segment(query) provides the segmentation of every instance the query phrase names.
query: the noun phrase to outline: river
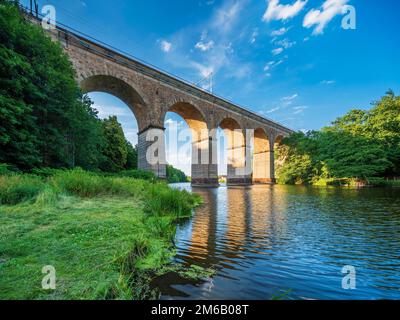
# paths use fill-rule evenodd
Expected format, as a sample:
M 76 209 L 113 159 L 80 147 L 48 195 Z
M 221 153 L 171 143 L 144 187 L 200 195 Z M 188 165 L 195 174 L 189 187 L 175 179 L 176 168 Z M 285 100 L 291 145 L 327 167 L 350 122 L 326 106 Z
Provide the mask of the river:
M 400 299 L 400 189 L 360 189 L 257 185 L 248 187 L 191 188 L 189 184 L 175 184 L 174 187 L 186 189 L 201 194 L 205 203 L 196 210 L 191 219 L 179 225 L 176 236 L 177 253 L 176 260 L 189 265 L 197 265 L 216 270 L 214 276 L 198 281 L 188 281 L 171 272 L 158 280 L 157 284 L 161 290 L 163 299 L 269 299 L 280 296 L 285 299 Z M 346 277 L 345 283 L 355 285 L 355 289 L 343 289 L 342 280 L 349 273 L 341 273 L 344 266 L 354 266 L 352 282 Z

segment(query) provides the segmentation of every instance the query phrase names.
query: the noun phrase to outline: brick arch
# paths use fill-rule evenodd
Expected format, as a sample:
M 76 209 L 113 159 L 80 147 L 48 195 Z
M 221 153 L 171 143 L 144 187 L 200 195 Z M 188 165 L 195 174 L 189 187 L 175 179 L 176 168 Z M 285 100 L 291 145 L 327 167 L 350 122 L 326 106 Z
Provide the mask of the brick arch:
M 254 130 L 254 143 L 253 150 L 254 148 L 254 153 L 259 152 L 268 151 L 270 150 L 269 145 L 270 147 L 270 138 L 266 130 L 260 127 Z
M 172 112 L 177 114 L 183 118 L 191 129 L 197 131 L 204 130 L 208 130 L 209 126 L 206 116 L 202 110 L 192 102 L 188 102 L 184 100 L 177 100 L 171 104 L 165 112 L 163 118 L 165 119 L 167 112 Z
M 273 150 L 274 150 L 275 145 L 281 143 L 282 139 L 289 136 L 288 134 L 276 131 L 272 129 L 268 131 L 268 135 L 270 144 L 270 149 Z
M 114 95 L 126 103 L 133 113 L 138 123 L 139 130 L 143 130 L 149 121 L 149 113 L 150 111 L 142 95 L 129 83 L 114 76 L 99 74 L 90 75 L 80 81 L 79 85 L 84 93 L 95 92 L 102 92 Z
M 222 129 L 227 143 L 227 185 L 246 185 L 251 183 L 251 179 L 247 176 L 244 170 L 246 166 L 246 141 L 244 132 L 245 132 L 240 122 L 233 118 L 228 116 L 223 118 L 218 124 L 218 127 Z
M 218 125 L 221 129 L 226 130 L 234 130 L 243 129 L 242 126 L 239 121 L 232 117 L 228 116 L 229 117 L 225 117 L 218 122 Z
M 216 170 L 214 174 L 210 174 L 209 170 L 210 168 L 210 143 L 208 126 L 206 118 L 202 110 L 193 103 L 182 100 L 176 100 L 165 110 L 163 118 L 165 122 L 167 112 L 172 112 L 182 117 L 189 127 L 191 131 L 191 144 L 192 148 L 191 165 L 191 177 L 192 185 L 201 185 L 205 184 L 214 185 L 218 185 L 218 179 Z
M 227 144 L 228 152 L 228 166 L 239 167 L 245 165 L 242 163 L 244 159 L 239 155 L 245 151 L 245 138 L 243 129 L 238 121 L 230 117 L 226 117 L 219 122 L 218 127 L 222 129 L 224 133 Z
M 237 129 L 246 129 L 246 124 L 243 118 L 237 117 L 237 115 L 226 112 L 223 112 L 217 111 L 214 117 L 213 122 L 213 126 L 216 128 L 221 127 L 222 130 L 221 123 L 229 121 L 233 123 L 234 122 L 236 126 Z

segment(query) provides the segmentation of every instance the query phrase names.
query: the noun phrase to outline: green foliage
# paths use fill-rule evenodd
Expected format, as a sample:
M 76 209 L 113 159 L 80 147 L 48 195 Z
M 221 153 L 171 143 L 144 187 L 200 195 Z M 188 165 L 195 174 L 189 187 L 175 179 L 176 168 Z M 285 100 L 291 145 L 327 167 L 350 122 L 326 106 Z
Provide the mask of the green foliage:
M 69 159 L 68 167 L 73 168 L 77 166 L 89 170 L 97 170 L 106 159 L 102 151 L 106 142 L 103 133 L 103 128 L 101 120 L 97 117 L 98 111 L 92 108 L 92 103 L 88 96 L 84 95 L 77 103 L 73 104 L 69 110 L 70 118 L 70 129 L 66 136 L 68 143 L 67 152 Z
M 183 213 L 190 213 L 189 204 L 199 204 L 199 198 L 189 193 L 171 189 L 164 183 L 157 184 L 130 178 L 108 177 L 77 169 L 75 170 L 60 170 L 48 177 L 25 174 L 6 176 L 0 176 L 0 205 L 0 218 L 0 258 L 1 262 L 0 299 L 138 299 L 157 298 L 157 292 L 150 288 L 151 275 L 168 263 L 173 254 L 171 242 L 175 234 L 175 219 Z M 42 266 L 50 263 L 55 266 L 57 273 L 63 277 L 58 278 L 56 291 L 41 290 Z M 168 202 L 166 207 L 153 206 L 150 211 L 147 202 L 158 202 L 161 198 Z
M 140 179 L 144 180 L 155 181 L 157 178 L 153 172 L 141 170 L 123 170 L 125 171 L 121 171 L 113 175 L 116 176 L 123 177 L 127 177 L 135 179 Z
M 383 185 L 377 179 L 378 177 L 395 176 L 400 174 L 400 97 L 396 97 L 393 92 L 389 92 L 368 111 L 360 110 L 352 110 L 344 116 L 335 120 L 332 125 L 319 131 L 308 132 L 307 134 L 296 133 L 283 141 L 282 145 L 277 148 L 277 170 L 278 182 L 291 184 L 298 183 L 312 183 L 316 184 L 327 183 L 344 183 L 343 179 L 348 179 L 348 184 L 361 179 L 373 185 Z
M 68 168 L 79 166 L 88 169 L 98 168 L 103 156 L 101 152 L 103 142 L 101 121 L 97 118 L 97 113 L 91 106 L 91 102 L 85 95 L 83 98 L 75 81 L 75 74 L 71 64 L 59 44 L 51 40 L 40 27 L 29 22 L 23 18 L 17 7 L 10 2 L 3 2 L 0 11 L 0 29 L 2 30 L 0 38 L 0 146 L 2 151 L 0 155 L 0 162 L 10 163 L 21 169 L 26 170 L 38 167 L 64 167 Z
M 175 168 L 171 165 L 167 165 L 166 170 L 167 180 L 170 184 L 171 183 L 188 182 L 188 179 L 184 172 L 183 172 L 180 170 Z
M 12 164 L 23 170 L 27 170 L 37 167 L 51 167 L 55 168 L 81 166 L 88 169 L 96 168 L 101 160 L 100 145 L 102 145 L 101 124 L 87 97 L 83 97 L 75 81 L 75 73 L 69 60 L 59 44 L 51 40 L 40 27 L 29 22 L 22 16 L 17 7 L 9 1 L 3 1 L 0 7 L 0 145 L 1 151 L 0 156 L 0 162 Z
M 160 183 L 149 187 L 147 190 L 148 197 L 146 202 L 145 211 L 152 214 L 156 214 L 158 216 L 163 216 L 172 211 L 177 213 L 177 217 L 181 218 L 190 216 L 192 208 L 200 204 L 201 203 L 201 199 L 198 195 L 194 194 L 193 195 L 184 190 L 173 189 L 169 188 L 166 184 Z
M 374 186 L 378 186 L 378 187 L 390 185 L 386 179 L 378 177 L 371 177 L 366 179 L 369 185 Z
M 102 165 L 102 170 L 109 172 L 116 172 L 120 171 L 124 169 L 127 162 L 128 151 L 127 148 L 127 143 L 123 131 L 121 124 L 118 121 L 116 116 L 111 116 L 107 119 L 104 119 L 102 123 L 103 125 L 103 135 L 105 139 L 105 143 L 103 151 L 104 157 L 105 155 L 105 160 Z
M 44 183 L 39 177 L 27 175 L 13 175 L 9 176 L 0 176 L 0 204 L 14 205 L 25 201 L 32 200 L 44 189 Z
M 64 170 L 64 169 L 45 168 L 44 168 L 35 168 L 30 171 L 34 175 L 47 178 L 48 177 L 50 177 Z
M 81 169 L 73 169 L 75 170 L 64 171 L 60 171 L 49 179 L 49 184 L 60 193 L 82 197 L 93 197 L 103 195 L 111 195 L 128 196 L 132 197 L 137 196 L 139 191 L 143 189 L 143 182 L 139 180 L 134 180 L 126 178 L 108 177 L 91 172 L 88 172 Z
M 7 175 L 14 174 L 15 172 L 15 170 L 12 170 L 12 167 L 10 165 L 2 163 L 0 163 L 0 176 L 3 175 Z
M 72 168 L 79 167 L 90 171 L 119 172 L 125 170 L 135 170 L 138 166 L 138 151 L 126 139 L 115 115 L 101 121 L 89 98 L 81 93 L 75 81 L 75 73 L 69 59 L 57 42 L 52 41 L 41 27 L 31 23 L 23 17 L 18 8 L 12 1 L 2 1 L 0 8 L 0 146 L 0 163 L 7 163 L 24 171 L 31 171 L 42 176 L 48 176 L 53 174 L 49 168 Z M 168 166 L 168 181 L 173 182 L 187 181 L 187 177 L 180 171 Z M 153 179 L 152 175 L 139 172 L 129 172 L 130 177 L 138 178 Z M 1 167 L 2 174 L 6 173 L 7 168 Z
M 136 169 L 138 168 L 138 153 L 137 146 L 133 147 L 131 143 L 128 141 L 126 141 L 127 153 L 127 160 L 125 165 L 125 169 L 127 170 Z

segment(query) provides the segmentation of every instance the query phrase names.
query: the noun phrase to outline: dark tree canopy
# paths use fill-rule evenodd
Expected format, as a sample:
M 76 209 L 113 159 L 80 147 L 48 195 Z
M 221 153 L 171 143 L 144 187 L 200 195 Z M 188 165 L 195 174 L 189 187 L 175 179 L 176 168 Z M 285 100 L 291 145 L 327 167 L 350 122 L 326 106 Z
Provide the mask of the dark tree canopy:
M 27 21 L 15 5 L 3 0 L 0 9 L 0 145 L 1 149 L 0 162 L 12 164 L 24 170 L 40 167 L 69 167 L 80 166 L 90 169 L 98 166 L 98 147 L 102 142 L 99 133 L 101 126 L 95 111 L 91 107 L 90 103 L 81 93 L 74 79 L 74 71 L 71 64 L 59 45 L 51 40 L 39 26 L 34 25 Z

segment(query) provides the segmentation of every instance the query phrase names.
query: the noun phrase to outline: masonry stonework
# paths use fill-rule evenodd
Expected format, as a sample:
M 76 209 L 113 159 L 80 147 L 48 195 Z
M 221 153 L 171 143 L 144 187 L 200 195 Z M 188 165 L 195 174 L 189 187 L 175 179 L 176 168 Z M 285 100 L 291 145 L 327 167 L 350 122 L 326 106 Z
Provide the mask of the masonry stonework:
M 203 90 L 185 81 L 176 78 L 91 40 L 61 28 L 52 31 L 52 37 L 60 42 L 75 68 L 77 80 L 84 92 L 99 91 L 109 93 L 119 98 L 127 104 L 134 114 L 138 124 L 139 133 L 138 140 L 139 168 L 152 171 L 161 178 L 165 178 L 165 160 L 164 123 L 167 112 L 176 112 L 186 121 L 193 132 L 192 184 L 200 186 L 206 185 L 213 186 L 218 185 L 218 165 L 211 160 L 216 158 L 216 138 L 214 133 L 219 126 L 229 135 L 233 129 L 251 129 L 263 134 L 262 142 L 268 145 L 258 147 L 261 151 L 253 156 L 250 152 L 249 140 L 244 139 L 238 144 L 232 142 L 228 152 L 237 154 L 232 159 L 235 163 L 228 163 L 228 184 L 275 183 L 273 146 L 277 138 L 288 136 L 292 131 L 285 127 Z M 236 168 L 249 166 L 250 161 L 255 171 L 238 174 Z M 202 153 L 207 155 L 210 161 L 205 164 L 196 162 Z M 156 154 L 149 154 L 149 150 L 156 143 L 159 147 Z M 152 141 L 147 138 L 149 134 L 158 137 Z M 206 137 L 202 132 L 205 128 L 210 132 Z

